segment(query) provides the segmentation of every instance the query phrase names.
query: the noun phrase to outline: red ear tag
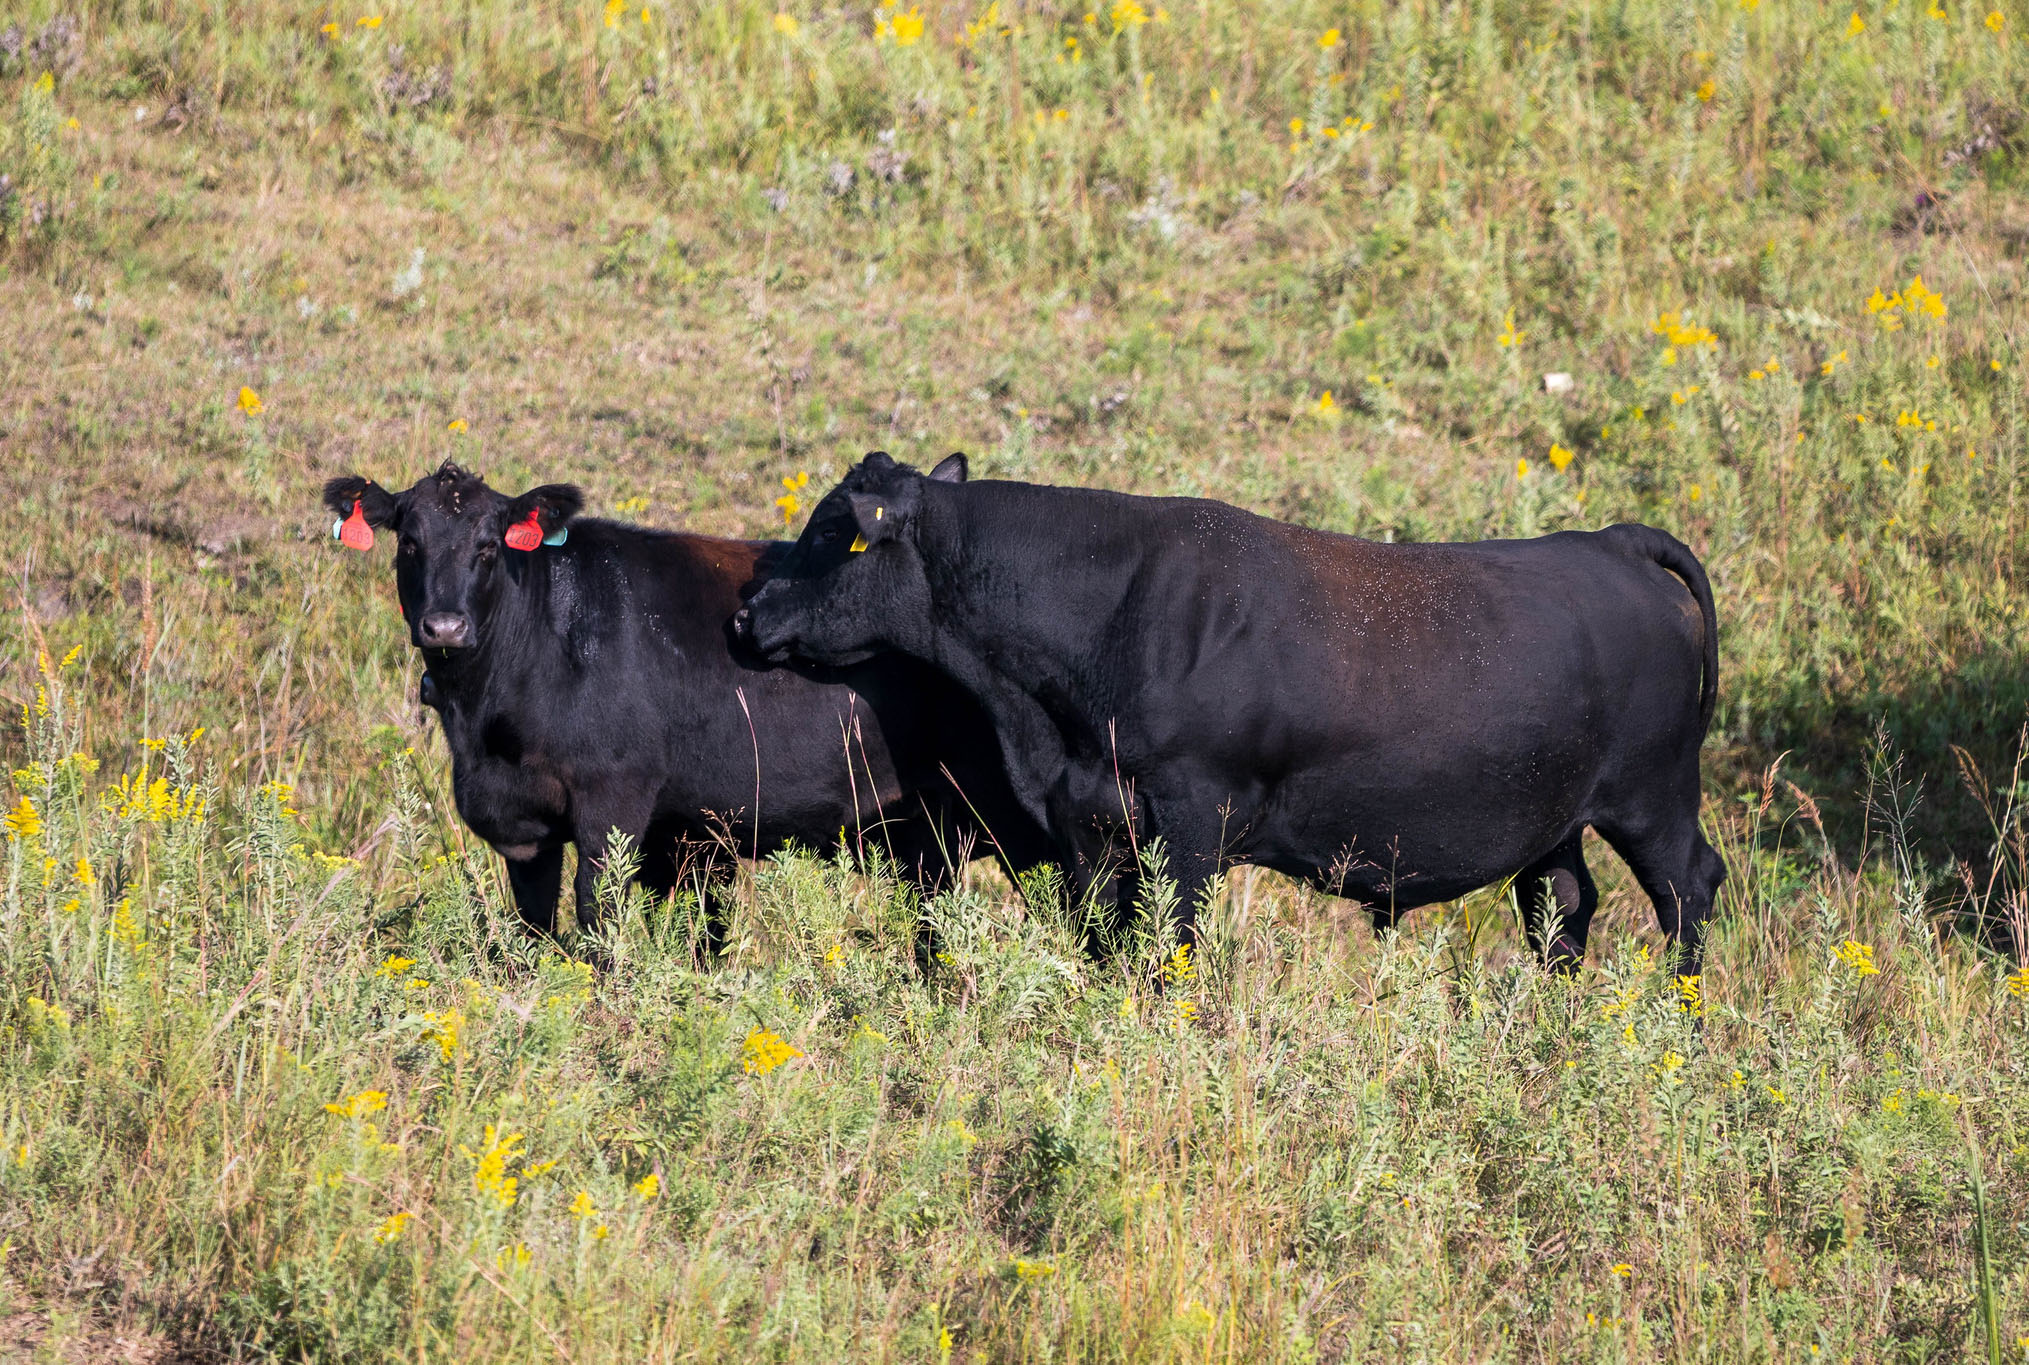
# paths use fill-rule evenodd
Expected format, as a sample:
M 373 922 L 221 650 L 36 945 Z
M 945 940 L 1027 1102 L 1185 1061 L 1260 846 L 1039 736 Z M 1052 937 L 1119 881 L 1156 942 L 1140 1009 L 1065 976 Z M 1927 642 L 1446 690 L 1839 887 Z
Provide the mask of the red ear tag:
M 532 510 L 525 520 L 510 527 L 504 535 L 504 542 L 508 547 L 525 552 L 533 551 L 542 543 L 543 535 L 536 512 Z
M 360 500 L 356 499 L 351 513 L 341 524 L 338 539 L 346 546 L 357 551 L 366 551 L 371 549 L 374 543 L 374 532 L 364 519 Z

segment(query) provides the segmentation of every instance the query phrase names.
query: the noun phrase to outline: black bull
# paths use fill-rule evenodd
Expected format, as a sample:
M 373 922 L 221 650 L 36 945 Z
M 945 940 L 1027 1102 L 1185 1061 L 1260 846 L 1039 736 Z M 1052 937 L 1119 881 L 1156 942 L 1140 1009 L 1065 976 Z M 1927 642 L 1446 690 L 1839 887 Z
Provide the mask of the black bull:
M 840 664 L 899 653 L 937 665 L 982 701 L 998 733 L 1016 795 L 1085 891 L 1119 872 L 1126 842 L 1161 838 L 1179 891 L 1186 939 L 1199 893 L 1226 862 L 1264 865 L 1369 905 L 1378 921 L 1515 876 L 1537 947 L 1556 963 L 1581 960 L 1597 898 L 1580 843 L 1589 824 L 1628 862 L 1682 956 L 1679 971 L 1695 974 L 1724 862 L 1699 833 L 1699 752 L 1716 700 L 1716 625 L 1708 581 L 1692 553 L 1668 534 L 1640 525 L 1479 544 L 1386 545 L 1279 523 L 1219 503 L 988 481 L 967 484 L 961 455 L 926 476 L 875 453 L 820 502 L 793 550 L 751 600 L 739 626 L 764 654 Z
M 842 669 L 771 666 L 734 638 L 729 623 L 743 597 L 787 547 L 666 532 L 578 517 L 578 490 L 554 484 L 511 498 L 450 464 L 397 495 L 357 476 L 331 480 L 324 501 L 340 518 L 359 518 L 346 543 L 370 546 L 366 525 L 395 531 L 397 596 L 425 665 L 420 697 L 439 713 L 451 756 L 456 807 L 466 823 L 504 857 L 519 914 L 537 932 L 554 931 L 564 844 L 577 844 L 576 905 L 582 923 L 596 922 L 594 886 L 614 829 L 637 842 L 641 881 L 663 894 L 694 876 L 716 937 L 713 883 L 737 854 L 765 856 L 792 843 L 824 849 L 841 837 L 886 851 L 920 886 L 936 886 L 960 857 L 998 852 L 1017 869 L 1039 862 L 1048 846 L 1011 799 L 990 728 L 974 701 L 931 669 L 896 656 Z

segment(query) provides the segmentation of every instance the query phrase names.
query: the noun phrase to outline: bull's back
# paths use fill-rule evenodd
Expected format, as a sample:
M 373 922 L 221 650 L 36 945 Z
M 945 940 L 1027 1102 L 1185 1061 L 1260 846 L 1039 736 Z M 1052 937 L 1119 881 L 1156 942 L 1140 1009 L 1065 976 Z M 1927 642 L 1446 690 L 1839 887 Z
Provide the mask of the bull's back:
M 1634 555 L 1610 533 L 1566 533 L 1531 541 L 1395 545 L 1321 532 L 1238 513 L 1217 535 L 1193 539 L 1165 535 L 1162 552 L 1142 571 L 1132 642 L 1143 696 L 1167 699 L 1150 717 L 1171 740 L 1231 748 L 1233 758 L 1295 768 L 1350 749 L 1447 756 L 1464 744 L 1533 760 L 1550 734 L 1582 747 L 1585 734 L 1696 716 L 1702 629 L 1695 600 L 1666 569 Z

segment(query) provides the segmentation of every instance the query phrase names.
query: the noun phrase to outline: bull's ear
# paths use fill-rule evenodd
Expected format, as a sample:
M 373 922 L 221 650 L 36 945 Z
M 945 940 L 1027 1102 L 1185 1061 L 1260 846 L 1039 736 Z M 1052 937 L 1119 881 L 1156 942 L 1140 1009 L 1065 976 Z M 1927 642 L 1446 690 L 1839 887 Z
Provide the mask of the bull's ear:
M 549 539 L 564 529 L 582 508 L 583 500 L 580 490 L 575 485 L 553 484 L 538 487 L 522 494 L 510 503 L 508 518 L 510 524 L 525 523 L 533 516 L 544 538 Z
M 350 518 L 356 506 L 369 527 L 385 527 L 394 520 L 397 509 L 397 499 L 376 483 L 354 474 L 328 480 L 323 492 L 323 505 L 339 518 Z
M 969 469 L 967 456 L 961 452 L 954 452 L 938 463 L 928 474 L 929 480 L 950 483 L 965 483 L 968 477 Z
M 897 538 L 901 534 L 904 515 L 893 497 L 881 494 L 851 493 L 848 497 L 858 533 L 853 549 L 859 550 L 871 547 L 885 540 Z

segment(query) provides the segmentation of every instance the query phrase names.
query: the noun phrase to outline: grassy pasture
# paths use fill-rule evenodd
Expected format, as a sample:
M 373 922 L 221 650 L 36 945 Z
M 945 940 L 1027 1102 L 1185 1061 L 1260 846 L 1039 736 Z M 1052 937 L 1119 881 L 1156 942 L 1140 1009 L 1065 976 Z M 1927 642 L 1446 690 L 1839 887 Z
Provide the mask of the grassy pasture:
M 2024 786 L 2023 176 L 2029 12 L 1944 5 L 1304 3 L 958 7 L 447 3 L 409 7 L 18 1 L 0 21 L 0 536 L 7 549 L 0 931 L 0 1352 L 34 1359 L 1947 1360 L 2029 1357 Z M 1187 970 L 1146 938 L 1101 963 L 985 868 L 932 905 L 818 850 L 751 870 L 726 959 L 693 964 L 690 911 L 612 892 L 612 970 L 600 975 L 519 937 L 497 863 L 451 815 L 442 746 L 418 709 L 387 562 L 334 548 L 315 489 L 348 470 L 402 485 L 451 456 L 506 486 L 576 480 L 596 512 L 723 534 L 770 535 L 867 448 L 922 462 L 965 448 L 982 474 L 1215 496 L 1309 524 L 1391 539 L 1480 538 L 1646 519 L 1686 538 L 1713 574 L 1724 638 L 1707 823 L 1734 871 L 1695 1000 L 1656 962 L 1650 910 L 1606 852 L 1592 964 L 1568 984 L 1531 967 L 1497 893 L 1421 912 L 1383 940 L 1350 908 L 1260 873 L 1230 877 Z M 951 959 L 925 978 L 909 963 L 917 916 L 937 921 Z

